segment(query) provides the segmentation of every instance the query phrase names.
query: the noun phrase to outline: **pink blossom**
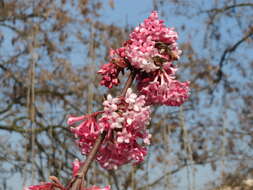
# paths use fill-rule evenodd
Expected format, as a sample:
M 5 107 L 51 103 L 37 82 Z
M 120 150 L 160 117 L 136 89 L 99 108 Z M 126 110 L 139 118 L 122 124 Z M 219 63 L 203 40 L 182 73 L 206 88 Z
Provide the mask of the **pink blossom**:
M 115 85 L 116 87 L 120 82 L 118 78 L 119 73 L 124 69 L 127 65 L 124 58 L 124 48 L 119 48 L 115 50 L 112 50 L 111 48 L 109 58 L 110 56 L 110 62 L 101 66 L 100 70 L 97 72 L 103 76 L 101 82 L 100 80 L 100 84 L 105 86 L 109 88 L 111 88 Z
M 147 152 L 146 148 L 143 146 L 149 144 L 149 140 L 151 137 L 146 128 L 149 123 L 150 119 L 150 107 L 145 105 L 145 97 L 134 94 L 131 89 L 128 89 L 125 97 L 117 98 L 112 98 L 109 94 L 106 101 L 105 99 L 104 103 L 104 112 L 98 122 L 101 130 L 103 131 L 107 131 L 106 139 L 102 145 L 99 151 L 97 159 L 101 166 L 108 169 L 116 169 L 117 167 L 130 162 L 134 159 L 136 163 L 142 162 Z M 138 142 L 142 139 L 142 146 Z M 113 104 L 110 102 L 114 102 Z
M 119 67 L 121 68 L 125 68 L 127 65 L 127 63 L 125 59 L 124 60 L 125 56 L 125 49 L 126 48 L 123 47 L 119 48 L 115 50 L 111 49 L 109 55 L 109 57 L 112 63 L 113 63 Z
M 172 64 L 170 63 L 166 63 L 163 68 L 152 73 L 142 73 L 138 75 L 138 86 L 137 86 L 140 93 L 146 97 L 147 104 L 167 105 L 168 106 L 179 106 L 185 102 L 188 99 L 189 95 L 189 82 L 180 82 L 176 80 L 175 79 L 175 74 L 176 70 Z
M 128 59 L 131 65 L 136 68 L 142 70 L 146 72 L 150 72 L 155 71 L 159 69 L 160 64 L 157 58 L 161 58 L 166 60 L 168 62 L 173 61 L 179 59 L 180 53 L 181 55 L 181 50 L 178 49 L 176 41 L 178 37 L 177 33 L 175 32 L 173 28 L 167 28 L 164 24 L 164 20 L 159 20 L 157 11 L 153 11 L 150 16 L 141 23 L 140 26 L 136 27 L 132 33 L 130 34 L 130 38 L 124 45 L 126 59 Z
M 72 163 L 72 176 L 75 177 L 77 176 L 79 169 L 82 164 L 78 159 L 75 159 Z
M 85 119 L 86 116 L 84 116 L 74 117 L 70 116 L 67 121 L 67 124 L 70 125 L 71 125 L 75 123 Z
M 54 190 L 54 186 L 55 188 L 54 184 L 50 183 L 42 183 L 39 185 L 29 186 L 29 187 L 22 189 L 25 190 Z
M 82 122 L 78 125 L 75 127 L 71 127 L 71 131 L 75 136 L 75 138 L 77 138 L 76 142 L 81 149 L 83 154 L 87 155 L 90 151 L 97 138 L 100 134 L 100 130 L 96 120 L 96 115 L 99 113 L 95 113 L 93 114 L 84 116 L 76 117 L 71 117 L 68 119 L 68 123 L 75 124 L 74 122 L 69 122 L 69 120 L 77 122 L 81 120 L 76 119 L 79 118 L 79 119 L 83 118 Z
M 97 72 L 103 76 L 101 82 L 100 80 L 100 84 L 105 86 L 109 88 L 111 88 L 115 85 L 117 86 L 120 82 L 118 78 L 118 76 L 120 72 L 120 68 L 116 65 L 110 62 L 110 63 L 102 65 L 99 71 Z
M 79 121 L 78 119 L 85 119 L 76 127 L 72 127 L 71 130 L 77 139 L 77 143 L 83 154 L 87 155 L 92 148 L 98 136 L 104 131 L 106 132 L 106 136 L 97 154 L 96 158 L 102 167 L 109 169 L 115 169 L 119 166 L 131 162 L 132 160 L 138 163 L 144 160 L 144 158 L 147 153 L 146 145 L 149 145 L 149 140 L 151 137 L 146 128 L 150 120 L 150 107 L 146 105 L 145 96 L 138 96 L 133 93 L 131 89 L 128 89 L 125 97 L 120 97 L 114 98 L 110 95 L 108 95 L 106 100 L 103 102 L 104 110 L 100 118 L 96 120 L 97 113 L 85 116 L 86 117 L 72 117 L 68 119 L 71 121 Z
M 93 186 L 84 190 L 110 190 L 110 186 L 107 186 L 103 188 L 101 188 L 97 186 Z
M 135 164 L 141 163 L 144 159 L 147 153 L 147 149 L 143 146 L 138 144 L 136 140 L 133 140 L 128 143 L 126 142 L 106 141 L 106 143 L 102 145 L 102 146 L 99 152 L 97 159 L 101 166 L 107 169 L 116 169 L 120 166 L 128 163 L 132 161 L 133 159 L 135 162 Z

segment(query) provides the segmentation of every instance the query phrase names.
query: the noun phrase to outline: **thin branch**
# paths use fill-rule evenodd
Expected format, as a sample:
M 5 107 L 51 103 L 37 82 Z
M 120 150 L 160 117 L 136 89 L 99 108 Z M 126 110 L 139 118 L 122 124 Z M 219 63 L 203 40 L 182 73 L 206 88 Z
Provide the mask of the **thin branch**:
M 78 174 L 77 173 L 77 177 L 73 178 L 73 179 L 70 184 L 70 190 L 80 190 L 84 187 L 86 186 L 86 175 L 91 164 L 95 158 L 96 154 L 98 151 L 105 137 L 106 133 L 104 131 L 97 139 L 91 151 L 88 155 L 87 159 L 85 160 L 85 164 L 81 167 Z
M 26 36 L 27 36 L 28 33 L 24 31 L 20 30 L 19 29 L 15 27 L 4 23 L 0 23 L 0 26 L 5 27 L 11 30 L 19 35 L 23 37 Z
M 29 18 L 41 18 L 46 19 L 46 15 L 45 17 L 42 12 L 42 14 L 35 13 L 37 14 L 33 13 L 31 14 L 27 14 L 29 15 L 23 14 L 22 14 L 11 16 L 1 16 L 0 18 L 0 22 L 10 21 L 17 20 L 21 20 L 25 21 Z
M 132 71 L 129 76 L 127 81 L 121 93 L 121 96 L 125 96 L 126 93 L 128 88 L 131 86 L 136 75 L 137 74 L 133 71 Z
M 217 75 L 217 79 L 214 81 L 216 84 L 212 91 L 213 92 L 216 88 L 218 83 L 222 80 L 223 76 L 223 72 L 222 69 L 224 65 L 224 63 L 228 55 L 229 54 L 235 51 L 239 46 L 240 45 L 253 35 L 253 27 L 252 29 L 251 27 L 250 32 L 249 32 L 243 37 L 233 45 L 225 49 L 224 52 L 223 52 L 219 62 L 219 68 L 216 74 Z
M 30 129 L 24 129 L 15 125 L 7 126 L 9 125 L 0 125 L 0 130 L 3 130 L 11 132 L 24 133 L 30 133 L 33 131 Z M 35 134 L 42 133 L 40 132 L 48 131 L 52 128 L 57 128 L 66 129 L 65 127 L 57 125 L 53 126 L 49 126 L 42 128 L 36 128 L 34 131 Z
M 221 13 L 234 8 L 241 7 L 253 7 L 253 3 L 238 3 L 240 4 L 235 4 L 230 6 L 226 6 L 222 8 L 217 8 L 206 10 L 200 12 L 202 13 Z
M 114 181 L 114 183 L 116 187 L 117 190 L 120 190 L 119 185 L 118 179 L 116 175 L 114 170 L 111 170 L 107 172 L 112 176 L 112 177 Z
M 8 111 L 12 108 L 13 104 L 14 103 L 10 103 L 7 107 L 1 110 L 0 109 L 0 114 L 2 114 Z
M 148 188 L 146 187 L 151 187 L 157 184 L 167 176 L 173 174 L 177 173 L 179 171 L 186 166 L 185 164 L 181 166 L 176 169 L 173 170 L 166 173 L 151 183 L 139 188 L 138 189 L 138 190 L 142 190 Z
M 218 83 L 221 80 L 223 75 L 222 68 L 224 64 L 224 60 L 225 61 L 228 54 L 236 50 L 236 49 L 240 44 L 246 40 L 252 35 L 253 35 L 253 32 L 251 32 L 236 43 L 233 46 L 226 49 L 225 50 L 223 53 L 219 62 L 219 69 L 217 73 L 218 78 L 217 81 Z

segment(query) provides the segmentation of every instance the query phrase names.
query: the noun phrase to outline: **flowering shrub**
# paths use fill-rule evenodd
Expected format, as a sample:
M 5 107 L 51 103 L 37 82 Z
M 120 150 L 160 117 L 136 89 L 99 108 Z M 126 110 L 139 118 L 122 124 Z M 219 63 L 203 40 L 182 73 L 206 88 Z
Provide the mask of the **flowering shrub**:
M 142 23 L 129 35 L 129 39 L 120 48 L 110 51 L 110 59 L 109 63 L 102 65 L 98 73 L 102 75 L 100 84 L 110 88 L 120 83 L 119 76 L 120 72 L 124 73 L 125 69 L 130 70 L 130 75 L 121 95 L 114 98 L 109 94 L 103 103 L 103 110 L 87 115 L 77 117 L 73 116 L 69 117 L 67 123 L 72 126 L 71 131 L 74 135 L 77 143 L 83 155 L 87 156 L 86 162 L 80 163 L 77 159 L 73 163 L 73 174 L 72 179 L 66 188 L 61 185 L 56 177 L 52 177 L 53 183 L 45 183 L 35 186 L 30 186 L 28 190 L 52 190 L 56 188 L 64 190 L 66 189 L 77 190 L 109 190 L 111 187 L 100 188 L 96 186 L 89 188 L 85 188 L 85 177 L 91 163 L 94 158 L 104 169 L 117 169 L 118 167 L 133 161 L 136 164 L 142 162 L 147 153 L 146 146 L 150 144 L 151 135 L 147 129 L 150 121 L 151 105 L 181 106 L 189 97 L 189 82 L 180 82 L 176 80 L 175 76 L 177 69 L 173 62 L 179 59 L 181 52 L 178 48 L 176 43 L 178 36 L 173 28 L 169 28 L 164 25 L 164 21 L 158 19 L 158 13 L 153 11 L 149 17 Z M 136 76 L 137 94 L 132 91 L 131 86 Z

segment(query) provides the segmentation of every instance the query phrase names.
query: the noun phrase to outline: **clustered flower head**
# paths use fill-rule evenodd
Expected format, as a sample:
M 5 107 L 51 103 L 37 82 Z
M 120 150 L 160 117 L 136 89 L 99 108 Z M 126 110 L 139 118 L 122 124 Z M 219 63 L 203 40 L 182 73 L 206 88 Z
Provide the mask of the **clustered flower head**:
M 67 125 L 72 125 L 81 121 L 78 126 L 74 127 L 71 127 L 71 132 L 75 135 L 76 141 L 76 142 L 80 148 L 81 147 L 82 154 L 87 155 L 90 151 L 91 148 L 94 144 L 97 138 L 100 134 L 100 130 L 98 125 L 96 117 L 97 117 L 98 113 L 94 113 L 96 114 L 85 115 L 87 116 L 73 117 L 69 117 L 67 123 L 69 124 Z
M 136 96 L 129 87 L 125 96 L 114 98 L 110 95 L 108 95 L 106 100 L 103 102 L 104 110 L 100 118 L 96 120 L 98 113 L 87 116 L 75 117 L 70 117 L 68 120 L 68 124 L 72 124 L 79 121 L 84 120 L 76 127 L 71 128 L 72 131 L 77 139 L 77 143 L 81 149 L 82 153 L 86 155 L 90 152 L 99 134 L 106 132 L 106 136 L 99 150 L 96 158 L 102 167 L 109 169 L 115 169 L 119 166 L 131 162 L 132 160 L 138 163 L 144 160 L 144 156 L 148 153 L 145 145 L 149 145 L 151 136 L 148 132 L 146 128 L 149 123 L 151 110 L 149 106 L 146 106 L 145 96 Z
M 146 128 L 150 121 L 150 115 L 151 111 L 149 106 L 146 106 L 145 97 L 143 96 L 138 96 L 131 91 L 133 90 L 129 88 L 126 93 L 125 97 L 112 98 L 109 94 L 106 101 L 105 99 L 104 104 L 104 112 L 98 122 L 100 127 L 102 131 L 106 131 L 107 135 L 99 153 L 97 158 L 102 167 L 110 169 L 114 169 L 133 160 L 138 163 L 144 160 L 144 157 L 147 153 L 145 146 L 149 144 L 149 140 L 151 136 L 148 132 Z M 138 143 L 142 140 L 142 144 Z
M 146 98 L 147 104 L 152 105 L 156 104 L 156 105 L 179 106 L 182 104 L 188 99 L 189 95 L 189 82 L 180 82 L 175 79 L 175 76 L 176 68 L 169 62 L 165 64 L 162 70 L 158 70 L 154 72 L 148 74 L 146 73 L 140 73 L 137 78 L 138 83 L 137 87 L 140 93 L 144 95 Z
M 102 74 L 103 78 L 100 84 L 110 88 L 114 85 L 118 85 L 119 81 L 118 77 L 120 72 L 126 69 L 134 70 L 137 75 L 137 85 L 139 93 L 145 96 L 147 104 L 152 105 L 156 104 L 156 105 L 179 106 L 187 100 L 189 96 L 189 82 L 180 82 L 175 79 L 175 75 L 177 70 L 173 62 L 179 59 L 181 52 L 177 45 L 178 35 L 173 28 L 166 27 L 163 20 L 159 20 L 157 11 L 153 11 L 150 16 L 130 33 L 129 38 L 120 48 L 111 51 L 110 56 L 112 61 L 108 64 L 102 66 L 98 73 Z
M 125 45 L 126 56 L 132 66 L 136 68 L 149 73 L 150 72 L 155 71 L 159 68 L 159 64 L 157 59 L 166 59 L 167 62 L 173 61 L 178 59 L 182 51 L 178 50 L 176 41 L 178 37 L 177 33 L 175 32 L 173 28 L 167 28 L 164 24 L 164 20 L 159 20 L 157 12 L 153 11 L 149 17 L 149 18 L 144 20 L 144 22 L 134 29 L 134 31 L 130 34 L 130 38 Z
M 100 84 L 105 86 L 109 88 L 111 88 L 115 85 L 116 87 L 120 82 L 119 77 L 118 79 L 119 74 L 126 66 L 125 60 L 123 59 L 124 55 L 124 51 L 123 48 L 120 48 L 116 50 L 111 49 L 110 52 L 109 56 L 110 58 L 110 62 L 107 64 L 102 65 L 99 71 L 97 72 L 103 76 L 101 81 Z

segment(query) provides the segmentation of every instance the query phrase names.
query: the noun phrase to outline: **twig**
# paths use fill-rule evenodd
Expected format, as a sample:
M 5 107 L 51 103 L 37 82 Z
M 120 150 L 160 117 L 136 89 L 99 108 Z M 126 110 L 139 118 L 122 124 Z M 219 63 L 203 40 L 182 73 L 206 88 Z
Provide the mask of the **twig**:
M 226 58 L 227 54 L 232 52 L 235 51 L 238 46 L 245 41 L 250 37 L 251 37 L 252 34 L 253 36 L 253 27 L 250 32 L 249 32 L 242 38 L 233 45 L 233 46 L 226 48 L 222 55 L 220 60 L 219 63 L 219 71 L 217 72 L 221 72 L 220 74 L 221 76 L 219 77 L 222 77 L 222 72 L 221 70 L 223 66 L 223 64 Z
M 120 190 L 118 180 L 114 170 L 111 170 L 107 172 L 112 176 L 112 177 L 114 181 L 114 183 L 116 187 L 117 190 Z
M 86 175 L 91 164 L 95 157 L 97 152 L 100 147 L 101 144 L 105 137 L 106 133 L 104 131 L 97 139 L 93 147 L 86 160 L 84 165 L 80 168 L 79 172 L 75 178 L 73 178 L 70 184 L 70 190 L 81 190 L 83 186 L 84 188 L 86 185 Z
M 143 190 L 147 188 L 147 187 L 151 187 L 157 184 L 162 180 L 168 175 L 174 174 L 176 173 L 186 166 L 185 164 L 181 166 L 180 166 L 177 168 L 171 171 L 169 171 L 157 179 L 151 183 L 146 185 L 139 188 L 137 189 L 139 190 Z
M 253 35 L 253 28 L 251 28 L 249 32 L 233 45 L 232 46 L 225 49 L 220 59 L 219 64 L 219 68 L 216 74 L 217 75 L 217 79 L 213 82 L 216 84 L 212 90 L 211 93 L 213 93 L 217 87 L 218 83 L 222 80 L 223 76 L 223 72 L 222 69 L 224 64 L 224 60 L 225 61 L 228 54 L 233 52 L 237 49 L 240 44 L 241 44 Z M 211 101 L 212 103 L 212 100 Z
M 128 88 L 131 86 L 136 75 L 137 74 L 133 71 L 132 70 L 125 85 L 121 93 L 121 96 L 125 96 Z
M 206 10 L 200 12 L 202 13 L 211 13 L 215 12 L 216 13 L 220 13 L 228 10 L 231 9 L 239 7 L 253 7 L 253 3 L 237 3 L 239 4 L 229 5 L 231 6 L 226 6 L 222 8 L 217 8 Z

